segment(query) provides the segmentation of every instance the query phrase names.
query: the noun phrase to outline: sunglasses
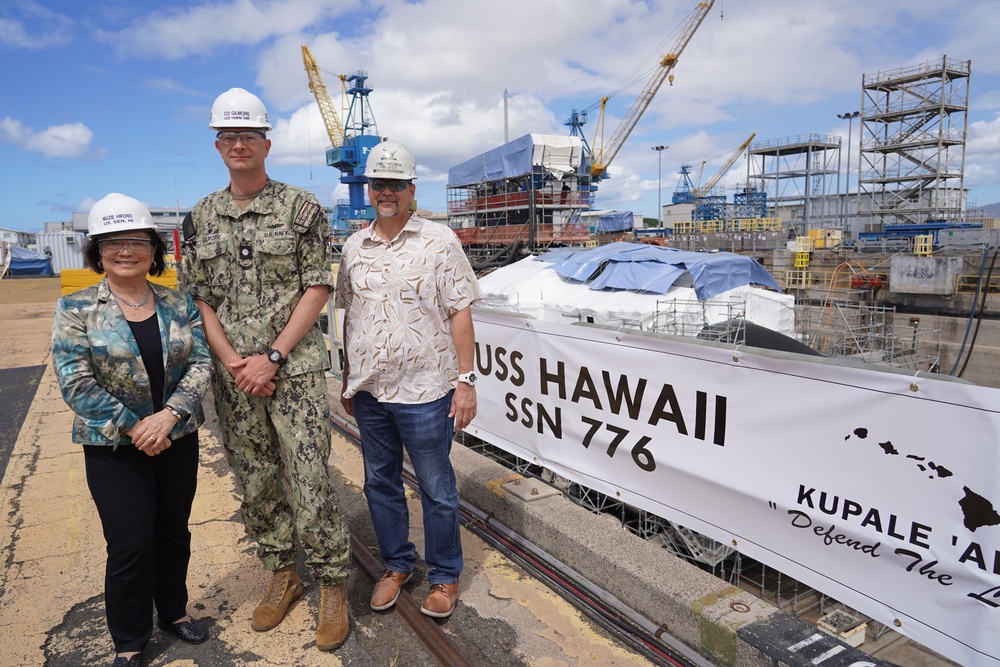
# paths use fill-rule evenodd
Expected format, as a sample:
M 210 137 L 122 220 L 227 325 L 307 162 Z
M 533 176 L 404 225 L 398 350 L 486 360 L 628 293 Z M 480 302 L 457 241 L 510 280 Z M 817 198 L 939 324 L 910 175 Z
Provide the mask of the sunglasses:
M 407 180 L 385 179 L 369 179 L 369 185 L 373 191 L 378 192 L 388 189 L 395 193 L 401 192 L 406 189 L 411 185 L 411 181 Z

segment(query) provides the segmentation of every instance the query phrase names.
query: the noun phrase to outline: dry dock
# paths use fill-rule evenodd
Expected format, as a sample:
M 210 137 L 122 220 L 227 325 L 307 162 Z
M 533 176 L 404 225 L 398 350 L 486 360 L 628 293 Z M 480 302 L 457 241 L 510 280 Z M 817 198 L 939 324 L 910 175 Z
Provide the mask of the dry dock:
M 62 401 L 50 365 L 49 338 L 52 314 L 59 291 L 58 279 L 0 280 L 0 311 L 6 355 L 0 358 L 0 496 L 2 577 L 0 587 L 0 665 L 74 666 L 110 664 L 112 649 L 104 622 L 102 593 L 104 546 L 98 518 L 86 487 L 81 449 L 69 441 L 71 414 Z M 862 646 L 873 658 L 828 636 L 795 648 L 818 631 L 813 627 L 623 531 L 615 519 L 594 515 L 558 496 L 528 504 L 494 492 L 491 482 L 509 475 L 508 470 L 460 446 L 453 454 L 462 498 L 517 531 L 699 651 L 702 665 L 814 665 L 819 655 L 830 655 L 822 665 L 872 664 L 929 667 L 951 663 L 891 632 Z M 368 606 L 371 583 L 356 567 L 347 585 L 352 625 L 349 640 L 337 653 L 321 653 L 313 645 L 318 588 L 308 580 L 306 595 L 278 628 L 268 633 L 253 633 L 248 621 L 267 581 L 242 530 L 237 495 L 211 416 L 203 431 L 199 484 L 191 523 L 195 549 L 190 570 L 191 612 L 205 620 L 213 639 L 192 647 L 156 630 L 146 653 L 151 666 L 328 665 L 431 665 L 437 662 L 396 612 L 372 612 Z M 647 665 L 649 661 L 623 646 L 562 599 L 465 528 L 463 542 L 467 560 L 460 605 L 453 617 L 439 625 L 473 665 Z M 354 445 L 335 435 L 331 462 L 340 503 L 353 536 L 370 549 L 376 544 L 361 490 L 363 474 L 360 454 Z M 418 603 L 429 587 L 421 575 L 406 587 Z M 422 530 L 417 522 L 413 536 L 421 549 Z

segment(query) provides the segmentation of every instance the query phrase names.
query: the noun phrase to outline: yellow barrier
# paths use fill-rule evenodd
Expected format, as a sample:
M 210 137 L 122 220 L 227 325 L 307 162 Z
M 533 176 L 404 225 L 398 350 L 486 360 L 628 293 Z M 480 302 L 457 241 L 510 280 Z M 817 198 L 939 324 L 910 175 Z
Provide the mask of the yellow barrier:
M 919 257 L 930 257 L 933 253 L 933 235 L 916 235 L 914 238 L 914 254 Z
M 61 294 L 66 295 L 96 284 L 103 279 L 104 274 L 98 274 L 89 269 L 63 269 L 60 273 Z M 155 277 L 149 276 L 150 282 L 173 288 L 177 288 L 177 273 L 175 269 L 167 269 L 162 275 Z

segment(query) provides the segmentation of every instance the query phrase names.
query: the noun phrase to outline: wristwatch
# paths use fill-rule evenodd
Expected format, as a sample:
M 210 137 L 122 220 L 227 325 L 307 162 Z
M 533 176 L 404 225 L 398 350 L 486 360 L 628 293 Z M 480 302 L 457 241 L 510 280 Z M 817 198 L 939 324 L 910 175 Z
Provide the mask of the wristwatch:
M 281 352 L 273 348 L 269 348 L 266 352 L 266 356 L 271 362 L 276 364 L 280 367 L 287 361 L 287 357 L 283 356 Z
M 176 409 L 169 405 L 166 405 L 165 408 L 172 416 L 179 420 L 181 419 L 181 414 Z
M 459 374 L 457 380 L 461 382 L 474 386 L 478 379 L 477 375 L 473 372 L 468 372 L 470 373 Z

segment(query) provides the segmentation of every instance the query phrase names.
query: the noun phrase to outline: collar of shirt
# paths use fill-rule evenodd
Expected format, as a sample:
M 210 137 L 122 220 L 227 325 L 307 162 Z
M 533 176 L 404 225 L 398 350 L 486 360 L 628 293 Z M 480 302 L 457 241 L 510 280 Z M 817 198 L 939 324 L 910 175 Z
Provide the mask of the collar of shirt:
M 376 233 L 377 220 L 373 221 L 365 230 L 365 235 L 363 240 L 369 243 L 391 245 L 405 233 L 418 231 L 423 220 L 413 212 L 410 216 L 404 226 L 396 236 L 392 240 L 387 242 L 380 236 Z
M 274 182 L 268 177 L 264 187 L 257 197 L 250 201 L 244 210 L 240 211 L 231 195 L 231 185 L 213 194 L 215 198 L 213 204 L 218 215 L 227 215 L 231 213 L 230 204 L 237 213 L 236 217 L 250 211 L 265 214 L 271 214 L 274 200 Z

